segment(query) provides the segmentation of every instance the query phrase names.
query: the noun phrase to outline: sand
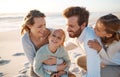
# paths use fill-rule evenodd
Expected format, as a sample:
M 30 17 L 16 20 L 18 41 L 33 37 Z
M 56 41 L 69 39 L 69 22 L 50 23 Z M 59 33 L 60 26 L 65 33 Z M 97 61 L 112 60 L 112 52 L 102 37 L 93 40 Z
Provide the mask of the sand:
M 5 32 L 0 32 L 0 77 L 13 77 L 18 74 L 19 74 L 19 71 L 23 69 L 22 68 L 24 67 L 24 65 L 27 61 L 27 60 L 24 54 L 21 43 L 20 38 L 21 38 L 20 34 L 20 30 L 15 30 L 11 31 Z

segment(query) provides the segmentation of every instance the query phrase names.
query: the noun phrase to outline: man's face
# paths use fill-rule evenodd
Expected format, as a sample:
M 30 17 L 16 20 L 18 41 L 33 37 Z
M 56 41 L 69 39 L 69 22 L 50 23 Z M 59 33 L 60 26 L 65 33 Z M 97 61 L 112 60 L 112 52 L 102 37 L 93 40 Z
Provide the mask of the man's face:
M 78 24 L 78 17 L 77 16 L 74 16 L 67 18 L 67 22 L 66 26 L 67 24 L 67 29 L 68 33 L 71 38 L 79 37 L 81 33 L 81 28 Z

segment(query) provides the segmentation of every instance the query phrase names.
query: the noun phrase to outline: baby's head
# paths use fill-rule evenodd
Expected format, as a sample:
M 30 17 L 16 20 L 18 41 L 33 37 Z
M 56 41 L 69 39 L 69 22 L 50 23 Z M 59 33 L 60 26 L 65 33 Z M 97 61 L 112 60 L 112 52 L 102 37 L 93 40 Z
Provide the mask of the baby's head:
M 61 29 L 57 29 L 55 30 L 50 34 L 49 39 L 49 44 L 51 44 L 57 46 L 63 46 L 64 45 L 65 37 L 65 32 Z

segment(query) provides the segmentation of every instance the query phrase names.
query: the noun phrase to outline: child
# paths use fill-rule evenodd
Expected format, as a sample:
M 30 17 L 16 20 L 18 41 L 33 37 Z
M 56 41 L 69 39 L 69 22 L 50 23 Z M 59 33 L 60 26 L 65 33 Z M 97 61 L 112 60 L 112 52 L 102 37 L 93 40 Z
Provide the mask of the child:
M 49 76 L 54 77 L 68 77 L 67 73 L 68 71 L 69 65 L 70 67 L 70 62 L 69 57 L 63 46 L 65 38 L 65 34 L 63 30 L 62 29 L 58 29 L 54 31 L 50 34 L 50 35 L 48 39 L 49 40 L 49 44 L 47 44 L 40 48 L 37 52 L 36 56 L 34 60 L 34 70 L 37 75 L 41 77 L 51 77 Z M 54 71 L 48 70 L 44 68 L 45 66 L 44 61 L 50 58 L 49 57 L 49 56 L 53 56 L 54 57 L 63 59 L 65 62 L 65 63 L 60 62 L 63 64 L 61 64 L 62 66 L 64 63 L 65 67 L 57 67 L 57 65 L 61 65 L 60 64 L 60 63 L 57 63 L 53 66 L 56 66 L 55 70 Z M 52 68 L 52 65 L 51 66 Z

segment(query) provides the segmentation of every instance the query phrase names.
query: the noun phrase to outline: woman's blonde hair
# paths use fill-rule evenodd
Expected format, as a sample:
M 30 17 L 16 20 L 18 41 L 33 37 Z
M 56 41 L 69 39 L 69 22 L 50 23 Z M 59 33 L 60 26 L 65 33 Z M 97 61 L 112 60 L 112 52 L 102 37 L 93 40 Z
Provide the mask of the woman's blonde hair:
M 25 16 L 24 21 L 24 23 L 23 23 L 21 31 L 21 35 L 24 34 L 24 31 L 29 32 L 30 32 L 30 30 L 28 26 L 29 25 L 33 25 L 34 23 L 34 18 L 39 17 L 45 17 L 45 14 L 41 12 L 38 10 L 32 10 Z

